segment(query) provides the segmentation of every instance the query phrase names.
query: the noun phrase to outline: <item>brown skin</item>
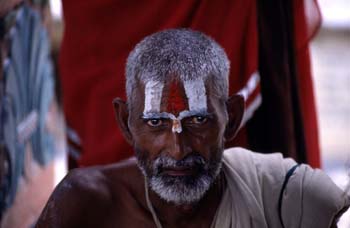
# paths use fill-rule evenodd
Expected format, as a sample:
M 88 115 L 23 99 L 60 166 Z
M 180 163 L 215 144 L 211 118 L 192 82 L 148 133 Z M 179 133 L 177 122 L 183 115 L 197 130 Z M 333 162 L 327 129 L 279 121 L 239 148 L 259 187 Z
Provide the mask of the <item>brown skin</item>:
M 120 227 L 156 227 L 146 203 L 144 187 L 144 177 L 137 165 L 135 158 L 115 164 L 74 170 L 68 174 L 55 190 L 43 211 L 38 221 L 37 227 L 115 227 L 116 223 Z M 212 93 L 211 88 L 207 85 L 208 107 L 208 112 L 212 113 L 214 117 L 199 125 L 193 123 L 193 118 L 182 120 L 183 131 L 179 134 L 171 132 L 171 122 L 164 121 L 160 127 L 153 127 L 140 118 L 143 111 L 144 92 L 143 85 L 138 85 L 139 100 L 134 101 L 131 112 L 129 113 L 125 102 L 118 98 L 113 101 L 117 121 L 127 141 L 142 151 L 142 155 L 153 161 L 159 154 L 165 154 L 177 160 L 184 158 L 187 154 L 195 152 L 208 159 L 212 156 L 221 156 L 222 151 L 215 150 L 211 148 L 221 148 L 225 141 L 234 137 L 241 121 L 244 109 L 244 102 L 241 96 L 234 95 L 225 102 L 221 101 Z M 204 196 L 200 201 L 189 205 L 176 206 L 163 200 L 153 191 L 149 190 L 151 202 L 163 227 L 210 227 L 221 198 L 225 185 L 225 180 L 221 172 L 218 177 Z M 171 112 L 175 110 L 167 110 L 167 98 L 164 94 L 161 106 L 161 111 Z M 175 173 L 174 175 L 186 175 L 186 173 Z

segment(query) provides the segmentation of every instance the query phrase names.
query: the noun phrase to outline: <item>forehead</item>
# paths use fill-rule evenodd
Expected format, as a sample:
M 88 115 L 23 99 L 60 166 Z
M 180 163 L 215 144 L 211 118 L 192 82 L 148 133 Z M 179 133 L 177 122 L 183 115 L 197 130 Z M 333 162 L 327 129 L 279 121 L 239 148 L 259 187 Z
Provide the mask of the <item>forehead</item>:
M 189 80 L 185 81 L 177 80 L 173 80 L 169 82 L 149 81 L 145 83 L 144 88 L 144 113 L 153 112 L 167 111 L 171 111 L 178 112 L 186 110 L 195 111 L 207 111 L 207 92 L 205 86 L 205 84 L 201 78 L 197 80 Z
M 182 82 L 178 81 L 173 81 L 166 85 L 163 89 L 162 98 L 162 102 L 168 111 L 179 112 L 188 109 L 188 99 L 186 95 L 186 91 L 185 90 Z

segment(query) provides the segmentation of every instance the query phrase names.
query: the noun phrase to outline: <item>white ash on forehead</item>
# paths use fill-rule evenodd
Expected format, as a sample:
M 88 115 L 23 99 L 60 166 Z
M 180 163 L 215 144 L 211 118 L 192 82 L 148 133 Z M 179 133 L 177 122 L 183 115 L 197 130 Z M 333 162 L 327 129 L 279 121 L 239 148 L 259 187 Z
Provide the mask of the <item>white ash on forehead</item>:
M 127 95 L 128 99 L 132 99 L 132 88 L 134 88 L 138 77 L 145 85 L 149 80 L 163 82 L 168 81 L 170 75 L 177 77 L 182 81 L 189 81 L 201 79 L 205 82 L 208 77 L 214 77 L 211 84 L 216 92 L 226 98 L 228 94 L 228 83 L 229 61 L 223 49 L 211 38 L 199 32 L 187 29 L 169 29 L 148 36 L 138 43 L 127 59 L 126 72 Z

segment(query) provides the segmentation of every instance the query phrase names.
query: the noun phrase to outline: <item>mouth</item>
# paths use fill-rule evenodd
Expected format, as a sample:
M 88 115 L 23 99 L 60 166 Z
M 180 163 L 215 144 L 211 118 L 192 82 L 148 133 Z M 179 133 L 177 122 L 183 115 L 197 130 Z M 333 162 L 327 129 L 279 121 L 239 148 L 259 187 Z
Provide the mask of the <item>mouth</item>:
M 193 176 L 199 171 L 195 168 L 189 167 L 163 167 L 162 172 L 162 173 L 166 175 L 175 177 L 186 176 Z

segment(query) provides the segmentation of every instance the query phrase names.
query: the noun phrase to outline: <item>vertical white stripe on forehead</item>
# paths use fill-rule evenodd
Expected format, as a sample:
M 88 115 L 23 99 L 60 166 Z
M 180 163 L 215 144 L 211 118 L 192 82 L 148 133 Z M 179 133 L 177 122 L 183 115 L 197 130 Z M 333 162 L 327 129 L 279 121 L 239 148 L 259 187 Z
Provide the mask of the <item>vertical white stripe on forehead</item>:
M 206 91 L 204 83 L 202 79 L 196 79 L 198 80 L 193 80 L 183 81 L 184 86 L 186 95 L 188 99 L 188 104 L 190 112 L 191 111 L 198 111 L 207 110 L 207 102 Z
M 156 81 L 151 81 L 153 80 L 149 81 L 148 81 L 145 86 L 145 96 L 144 109 L 144 113 L 153 112 L 159 112 L 160 110 L 161 101 L 162 93 L 164 85 L 162 82 Z

